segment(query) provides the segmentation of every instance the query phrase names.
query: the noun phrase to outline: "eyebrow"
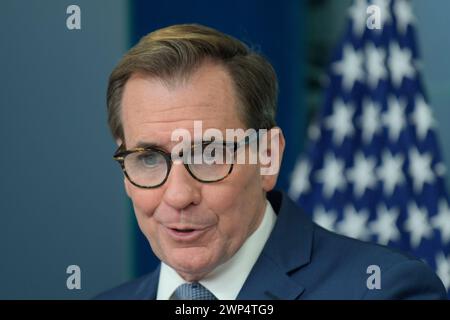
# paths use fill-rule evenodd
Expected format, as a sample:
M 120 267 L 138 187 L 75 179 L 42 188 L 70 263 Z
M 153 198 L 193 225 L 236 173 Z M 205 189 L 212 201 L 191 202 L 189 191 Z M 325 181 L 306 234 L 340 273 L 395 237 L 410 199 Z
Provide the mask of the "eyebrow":
M 151 142 L 138 141 L 135 146 L 132 148 L 130 149 L 143 148 L 154 148 L 168 152 L 169 152 L 169 149 L 162 145 L 157 143 Z M 193 141 L 191 141 L 191 142 L 191 146 L 195 144 L 197 143 Z M 201 143 L 203 142 L 202 140 Z
M 166 149 L 163 145 L 153 142 L 138 141 L 134 147 L 133 148 L 133 149 L 138 148 L 155 148 L 163 150 L 167 150 Z M 191 145 L 206 143 L 215 142 L 228 144 L 232 144 L 236 142 L 232 141 L 228 141 L 222 140 L 224 141 L 206 140 L 202 140 L 200 141 L 191 141 Z M 242 140 L 247 140 L 247 138 L 246 138 Z
M 157 143 L 151 142 L 138 141 L 136 145 L 132 148 L 152 148 L 165 149 L 161 145 Z

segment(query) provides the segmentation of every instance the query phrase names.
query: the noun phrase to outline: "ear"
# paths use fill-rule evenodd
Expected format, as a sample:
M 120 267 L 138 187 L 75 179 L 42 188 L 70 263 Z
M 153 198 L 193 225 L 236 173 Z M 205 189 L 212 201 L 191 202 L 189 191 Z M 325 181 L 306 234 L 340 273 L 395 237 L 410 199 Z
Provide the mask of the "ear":
M 124 187 L 127 194 L 129 198 L 131 198 L 130 191 L 130 183 L 124 174 Z
M 284 151 L 285 145 L 285 140 L 282 131 L 279 127 L 274 127 L 267 132 L 264 137 L 260 137 L 259 145 L 260 169 L 261 179 L 263 188 L 265 192 L 271 191 L 275 186 L 278 176 Z

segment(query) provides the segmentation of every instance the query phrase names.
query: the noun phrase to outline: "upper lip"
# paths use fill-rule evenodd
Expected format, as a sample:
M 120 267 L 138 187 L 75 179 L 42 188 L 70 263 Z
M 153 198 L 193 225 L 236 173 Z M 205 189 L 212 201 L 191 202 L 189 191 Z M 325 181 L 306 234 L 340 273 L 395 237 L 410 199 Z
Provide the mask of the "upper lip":
M 188 225 L 167 225 L 169 226 L 165 226 L 170 229 L 181 230 L 203 230 L 207 228 L 207 227 L 190 226 Z

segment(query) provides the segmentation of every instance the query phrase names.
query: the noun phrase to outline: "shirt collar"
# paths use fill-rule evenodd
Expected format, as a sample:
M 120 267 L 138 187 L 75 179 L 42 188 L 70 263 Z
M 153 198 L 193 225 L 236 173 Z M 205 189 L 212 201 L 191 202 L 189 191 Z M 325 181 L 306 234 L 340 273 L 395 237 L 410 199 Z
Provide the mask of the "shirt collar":
M 270 203 L 266 200 L 266 207 L 262 221 L 256 230 L 247 239 L 238 251 L 227 261 L 215 269 L 199 282 L 220 300 L 234 300 L 238 295 L 252 269 L 263 249 L 272 231 L 276 221 L 276 215 Z M 157 294 L 157 300 L 168 300 L 178 286 L 187 282 L 172 268 L 162 261 Z

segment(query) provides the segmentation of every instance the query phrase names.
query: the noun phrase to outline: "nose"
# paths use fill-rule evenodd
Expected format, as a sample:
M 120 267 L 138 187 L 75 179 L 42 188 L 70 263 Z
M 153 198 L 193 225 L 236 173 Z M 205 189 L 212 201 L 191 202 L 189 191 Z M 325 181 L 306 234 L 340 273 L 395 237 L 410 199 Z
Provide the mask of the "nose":
M 189 173 L 181 162 L 175 161 L 172 167 L 168 178 L 165 184 L 166 188 L 163 197 L 165 202 L 172 207 L 179 210 L 183 209 L 191 205 L 196 205 L 200 203 L 201 197 L 199 182 L 192 178 Z

